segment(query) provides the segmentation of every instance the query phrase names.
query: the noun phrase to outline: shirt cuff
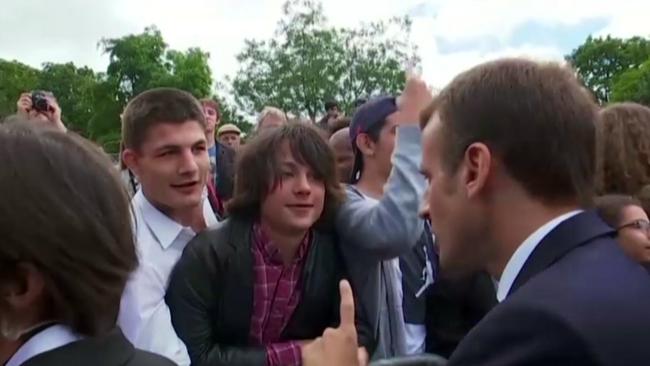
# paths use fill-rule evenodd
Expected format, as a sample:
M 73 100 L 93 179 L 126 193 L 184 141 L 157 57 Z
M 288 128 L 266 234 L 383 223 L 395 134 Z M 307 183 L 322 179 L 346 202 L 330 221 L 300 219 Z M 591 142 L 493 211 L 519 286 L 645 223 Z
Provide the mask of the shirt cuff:
M 266 347 L 267 366 L 301 366 L 302 362 L 301 347 L 297 342 L 289 341 L 290 342 L 274 343 Z

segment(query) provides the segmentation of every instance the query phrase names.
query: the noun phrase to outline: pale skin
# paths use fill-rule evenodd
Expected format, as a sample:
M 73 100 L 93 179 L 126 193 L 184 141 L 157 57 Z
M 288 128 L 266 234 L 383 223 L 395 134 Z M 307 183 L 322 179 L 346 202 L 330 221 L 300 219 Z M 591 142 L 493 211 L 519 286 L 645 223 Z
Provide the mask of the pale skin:
M 196 233 L 205 229 L 206 225 L 202 209 L 203 199 L 202 195 L 205 187 L 209 171 L 209 161 L 205 131 L 198 122 L 190 120 L 184 123 L 163 123 L 151 127 L 145 140 L 139 148 L 125 148 L 122 154 L 125 164 L 138 178 L 145 196 L 158 209 L 172 219 L 184 226 L 191 227 Z
M 340 315 L 341 321 L 338 328 L 329 328 L 325 330 L 322 336 L 302 348 L 302 357 L 304 366 L 328 366 L 332 365 L 347 366 L 365 366 L 368 362 L 368 355 L 364 348 L 358 348 L 357 343 L 357 334 L 355 324 L 355 310 L 353 294 L 350 285 L 346 279 L 340 282 L 340 295 L 341 299 L 340 308 Z
M 21 93 L 21 95 L 17 103 L 17 114 L 35 125 L 48 126 L 66 133 L 67 129 L 61 119 L 61 109 L 54 97 L 50 96 L 46 96 L 50 109 L 46 111 L 38 111 L 33 107 L 32 98 L 32 94 L 28 92 Z
M 554 218 L 579 208 L 578 202 L 567 202 L 560 204 L 548 205 L 528 194 L 525 189 L 504 170 L 502 160 L 486 145 L 479 142 L 470 144 L 466 149 L 456 170 L 452 172 L 443 164 L 441 146 L 444 142 L 442 132 L 443 126 L 438 113 L 434 113 L 424 130 L 422 139 L 423 147 L 422 172 L 429 182 L 427 193 L 427 204 L 422 206 L 431 219 L 433 230 L 436 234 L 440 250 L 441 268 L 448 273 L 460 275 L 480 270 L 487 270 L 495 279 L 499 279 L 507 263 L 515 251 L 530 234 Z

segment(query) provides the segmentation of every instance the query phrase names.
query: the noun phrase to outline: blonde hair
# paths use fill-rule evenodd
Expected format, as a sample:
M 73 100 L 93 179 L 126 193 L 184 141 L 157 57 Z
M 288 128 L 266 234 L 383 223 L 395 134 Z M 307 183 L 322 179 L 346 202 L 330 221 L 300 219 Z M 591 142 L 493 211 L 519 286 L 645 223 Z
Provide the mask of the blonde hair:
M 257 129 L 260 129 L 263 121 L 269 116 L 273 116 L 278 118 L 287 123 L 287 119 L 286 115 L 283 111 L 278 108 L 270 106 L 265 106 L 267 107 L 264 107 L 259 116 L 257 122 Z

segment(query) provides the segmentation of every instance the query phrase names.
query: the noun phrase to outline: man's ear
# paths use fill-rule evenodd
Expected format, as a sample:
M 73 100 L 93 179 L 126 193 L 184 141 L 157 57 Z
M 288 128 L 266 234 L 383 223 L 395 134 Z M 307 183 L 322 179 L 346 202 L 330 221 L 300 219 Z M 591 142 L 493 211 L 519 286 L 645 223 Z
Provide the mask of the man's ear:
M 37 269 L 34 265 L 27 263 L 22 263 L 17 266 L 16 275 L 13 279 L 3 284 L 0 290 L 0 295 L 5 303 L 18 311 L 29 308 L 43 296 L 45 292 L 45 279 L 41 271 Z
M 121 157 L 124 163 L 130 171 L 131 170 L 137 177 L 139 174 L 139 159 L 138 154 L 132 149 L 127 149 L 129 148 L 122 150 L 122 155 Z
M 464 165 L 463 170 L 462 183 L 465 187 L 468 198 L 475 197 L 483 193 L 484 193 L 486 187 L 493 167 L 492 155 L 488 146 L 482 143 L 473 143 L 466 149 L 462 164 Z
M 356 143 L 357 147 L 363 155 L 367 155 L 370 156 L 374 155 L 375 149 L 375 143 L 367 134 L 361 133 L 356 138 Z

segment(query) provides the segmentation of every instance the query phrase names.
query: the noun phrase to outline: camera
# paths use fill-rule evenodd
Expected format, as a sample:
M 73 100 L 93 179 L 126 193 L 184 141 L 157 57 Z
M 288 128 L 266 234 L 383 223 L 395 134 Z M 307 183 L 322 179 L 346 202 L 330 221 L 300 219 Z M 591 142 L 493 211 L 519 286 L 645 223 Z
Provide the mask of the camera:
M 47 112 L 50 108 L 47 98 L 47 97 L 52 94 L 44 91 L 33 91 L 31 96 L 33 109 L 40 112 Z

